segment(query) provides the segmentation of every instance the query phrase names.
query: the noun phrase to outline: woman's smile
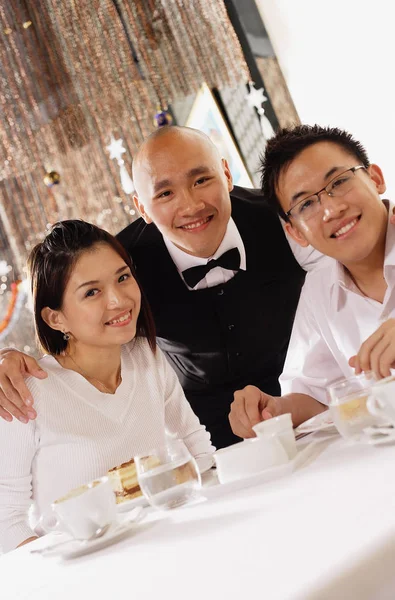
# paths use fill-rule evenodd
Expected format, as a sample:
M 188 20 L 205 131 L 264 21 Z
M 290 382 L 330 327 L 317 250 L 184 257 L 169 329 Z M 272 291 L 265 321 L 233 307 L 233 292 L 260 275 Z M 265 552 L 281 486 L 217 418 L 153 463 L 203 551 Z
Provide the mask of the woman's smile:
M 128 310 L 123 312 L 118 315 L 113 319 L 105 323 L 107 326 L 116 327 L 123 327 L 127 325 L 132 321 L 133 317 L 132 310 Z

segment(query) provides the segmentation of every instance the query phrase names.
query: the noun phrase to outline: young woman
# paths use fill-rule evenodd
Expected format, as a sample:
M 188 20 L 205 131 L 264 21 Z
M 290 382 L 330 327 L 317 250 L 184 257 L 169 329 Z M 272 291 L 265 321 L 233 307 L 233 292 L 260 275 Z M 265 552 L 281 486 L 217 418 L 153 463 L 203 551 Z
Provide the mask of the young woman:
M 156 345 L 154 326 L 148 305 L 135 277 L 130 257 L 114 237 L 95 226 L 82 221 L 72 220 L 57 223 L 44 240 L 33 249 L 28 261 L 33 295 L 35 324 L 38 340 L 46 355 L 39 361 L 48 374 L 45 380 L 29 379 L 28 386 L 35 400 L 38 418 L 26 425 L 14 420 L 11 424 L 0 420 L 0 544 L 5 552 L 33 539 L 38 518 L 51 502 L 71 489 L 106 473 L 111 468 L 164 442 L 166 431 L 182 438 L 203 469 L 211 466 L 211 455 L 214 450 L 209 435 L 191 410 L 175 374 Z M 33 503 L 33 510 L 28 519 L 28 511 Z

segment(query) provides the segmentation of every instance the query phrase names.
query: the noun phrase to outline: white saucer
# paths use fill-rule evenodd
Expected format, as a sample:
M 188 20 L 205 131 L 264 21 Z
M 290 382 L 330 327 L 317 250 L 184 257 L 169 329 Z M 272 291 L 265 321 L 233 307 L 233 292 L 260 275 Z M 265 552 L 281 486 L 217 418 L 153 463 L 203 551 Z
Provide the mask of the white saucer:
M 311 418 L 300 425 L 294 430 L 296 435 L 318 431 L 331 428 L 335 431 L 337 431 L 330 414 L 328 410 L 327 410 Z
M 365 429 L 366 437 L 366 442 L 370 445 L 394 444 L 395 440 L 395 431 L 393 427 L 384 426 L 382 427 L 370 427 Z
M 60 536 L 55 536 L 53 543 L 40 549 L 35 549 L 31 552 L 40 554 L 45 557 L 59 557 L 65 559 L 71 559 L 91 553 L 106 547 L 124 538 L 129 536 L 131 531 L 138 529 L 138 522 L 142 519 L 143 508 L 139 508 L 132 515 L 119 516 L 117 522 L 113 523 L 105 534 L 95 540 L 89 541 L 70 539 L 59 542 L 57 539 Z
M 129 522 L 122 525 L 116 525 L 111 527 L 106 534 L 96 540 L 89 542 L 84 542 L 73 540 L 58 550 L 58 554 L 64 559 L 71 559 L 91 553 L 108 546 L 128 536 L 133 529 L 137 529 L 137 524 L 133 522 Z
M 119 504 L 117 504 L 117 511 L 118 513 L 122 513 L 130 511 L 134 508 L 138 506 L 146 507 L 150 505 L 149 504 L 147 500 L 144 496 L 139 496 L 137 497 L 126 501 Z
M 229 482 L 221 484 L 221 483 L 214 484 L 207 487 L 203 487 L 201 494 L 208 499 L 215 496 L 220 495 L 249 487 L 275 479 L 291 473 L 293 470 L 293 464 L 291 460 L 287 463 L 276 467 L 266 469 L 257 473 Z
M 304 464 L 314 451 L 314 447 L 319 442 L 313 441 L 302 448 L 293 459 L 284 464 L 277 466 L 265 469 L 257 473 L 223 484 L 219 483 L 215 470 L 212 471 L 211 476 L 203 484 L 201 494 L 208 499 L 224 493 L 233 492 L 237 490 L 261 484 L 291 474 L 297 468 Z

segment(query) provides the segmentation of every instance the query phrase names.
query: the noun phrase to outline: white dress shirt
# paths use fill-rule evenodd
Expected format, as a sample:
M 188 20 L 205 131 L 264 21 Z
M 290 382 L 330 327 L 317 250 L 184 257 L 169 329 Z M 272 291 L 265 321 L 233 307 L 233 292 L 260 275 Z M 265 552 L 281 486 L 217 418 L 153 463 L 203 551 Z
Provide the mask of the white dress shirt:
M 280 378 L 282 394 L 293 392 L 308 394 L 324 404 L 328 403 L 326 392 L 328 384 L 339 378 L 354 375 L 354 370 L 348 364 L 349 358 L 358 353 L 361 345 L 384 321 L 395 317 L 395 228 L 390 224 L 387 228 L 384 268 L 384 275 L 387 287 L 383 303 L 364 296 L 353 282 L 342 265 L 336 261 L 325 262 L 307 275 L 298 306 L 283 372 Z M 392 214 L 392 204 L 388 214 Z
M 206 265 L 211 259 L 216 259 L 227 251 L 233 248 L 237 248 L 240 253 L 240 270 L 246 270 L 246 254 L 244 244 L 234 221 L 230 218 L 223 240 L 214 255 L 208 258 L 200 258 L 189 254 L 183 251 L 166 238 L 163 239 L 171 257 L 187 288 L 191 290 L 196 290 L 203 289 L 226 283 L 229 280 L 234 277 L 237 271 L 226 269 L 219 266 L 212 268 L 206 275 L 194 288 L 190 288 L 185 282 L 182 276 L 182 271 L 195 266 Z
M 185 397 L 176 375 L 158 347 L 155 356 L 145 339 L 140 338 L 122 347 L 121 364 L 122 381 L 114 394 L 101 393 L 78 373 L 64 368 L 51 356 L 46 356 L 39 362 L 49 375 L 43 380 L 28 378 L 27 384 L 35 400 L 38 418 L 25 425 L 15 419 L 10 423 L 0 419 L 0 552 L 11 550 L 27 538 L 33 536 L 39 515 L 48 511 L 49 504 L 72 489 L 106 474 L 107 470 L 128 460 L 134 456 L 146 453 L 165 441 L 165 431 L 182 439 L 203 471 L 211 466 L 214 449 L 210 442 L 210 436 L 193 412 Z

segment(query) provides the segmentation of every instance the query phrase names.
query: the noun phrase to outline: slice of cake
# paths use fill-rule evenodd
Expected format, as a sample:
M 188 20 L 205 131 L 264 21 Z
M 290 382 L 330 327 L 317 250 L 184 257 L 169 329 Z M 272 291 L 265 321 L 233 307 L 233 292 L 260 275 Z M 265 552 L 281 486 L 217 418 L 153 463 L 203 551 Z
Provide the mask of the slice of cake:
M 131 460 L 109 470 L 108 472 L 108 476 L 111 482 L 116 498 L 117 505 L 119 504 L 137 497 L 142 496 L 142 492 L 138 483 L 135 463 L 133 457 Z

